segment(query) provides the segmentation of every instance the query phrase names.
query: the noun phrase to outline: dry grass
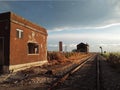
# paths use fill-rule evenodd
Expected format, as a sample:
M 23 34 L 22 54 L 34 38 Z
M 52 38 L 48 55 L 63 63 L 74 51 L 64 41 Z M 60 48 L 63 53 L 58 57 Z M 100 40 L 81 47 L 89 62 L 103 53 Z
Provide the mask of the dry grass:
M 76 52 L 68 58 L 71 60 L 76 60 L 89 56 L 91 54 L 82 53 L 78 53 Z
M 48 57 L 47 58 L 49 62 L 56 63 L 56 64 L 59 63 L 72 62 L 73 60 L 77 60 L 85 57 L 89 55 L 89 54 L 82 53 L 74 52 L 62 52 L 64 53 L 58 52 L 48 52 Z
M 115 68 L 119 68 L 120 70 L 120 53 L 111 53 L 106 56 L 106 57 L 111 66 Z

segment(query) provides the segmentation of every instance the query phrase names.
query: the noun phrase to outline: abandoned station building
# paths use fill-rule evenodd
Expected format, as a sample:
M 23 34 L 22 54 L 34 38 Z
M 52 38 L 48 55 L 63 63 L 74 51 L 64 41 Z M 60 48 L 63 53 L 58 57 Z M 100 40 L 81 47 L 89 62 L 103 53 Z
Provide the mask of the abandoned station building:
M 89 51 L 89 45 L 87 44 L 81 43 L 77 45 L 77 52 L 83 52 L 88 53 Z
M 47 62 L 47 33 L 46 29 L 31 22 L 11 12 L 7 12 L 5 13 L 1 13 L 0 16 L 0 69 L 1 69 L 0 71 L 5 72 L 13 71 L 22 67 L 29 67 L 35 65 L 39 65 L 43 64 Z

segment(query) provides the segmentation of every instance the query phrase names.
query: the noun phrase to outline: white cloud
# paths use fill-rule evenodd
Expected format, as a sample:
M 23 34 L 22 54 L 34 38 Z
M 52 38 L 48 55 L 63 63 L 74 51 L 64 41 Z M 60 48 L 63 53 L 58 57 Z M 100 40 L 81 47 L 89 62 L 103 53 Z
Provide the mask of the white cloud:
M 58 47 L 58 45 L 56 44 L 48 44 L 48 47 Z
M 110 43 L 106 44 L 108 43 L 102 43 L 104 44 L 99 44 L 95 46 L 102 46 L 103 50 L 109 52 L 119 52 L 120 50 L 120 43 Z
M 49 32 L 58 32 L 65 31 L 78 30 L 86 30 L 84 29 L 88 30 L 91 29 L 89 30 L 96 29 L 104 29 L 116 26 L 120 26 L 120 22 L 118 23 L 113 23 L 117 21 L 115 20 L 110 20 L 107 22 L 105 22 L 102 24 L 107 23 L 111 23 L 109 24 L 99 26 L 87 27 L 88 26 L 82 27 L 84 26 L 74 27 L 67 26 L 63 27 L 56 27 L 50 30 L 47 31 Z
M 77 44 L 72 43 L 74 44 L 70 44 L 67 46 L 74 48 L 75 48 Z
M 73 51 L 71 50 L 76 49 L 76 45 L 78 45 L 73 43 L 69 44 L 66 44 L 64 41 L 63 44 L 63 51 Z M 48 44 L 48 50 L 51 51 L 58 51 L 59 47 L 58 44 Z
M 60 33 L 53 35 L 49 35 L 48 37 L 48 41 L 51 41 L 55 43 L 56 42 L 58 43 L 59 40 L 62 40 L 64 44 L 64 47 L 67 46 L 67 50 L 70 51 L 73 49 L 75 49 L 77 44 L 79 44 L 81 42 L 88 43 L 90 46 L 90 51 L 93 52 L 91 51 L 95 51 L 99 52 L 100 51 L 99 46 L 102 46 L 106 52 L 107 51 L 111 52 L 114 51 L 120 51 L 120 42 L 119 44 L 120 40 L 120 36 L 118 32 L 118 34 L 111 33 L 107 33 L 109 34 L 103 32 L 102 34 L 96 33 L 88 33 L 80 34 L 82 33 L 78 34 L 80 33 L 72 34 L 68 33 L 70 34 L 58 34 Z M 52 45 L 57 47 L 55 48 L 58 48 L 58 45 L 54 45 Z M 59 49 L 55 49 L 57 50 Z
M 119 52 L 120 50 L 120 43 L 111 43 L 113 42 L 109 43 L 104 43 L 106 42 L 99 44 L 95 43 L 97 44 L 93 43 L 95 44 L 89 44 L 90 48 L 89 47 L 90 52 L 95 52 L 93 51 L 98 52 L 100 52 L 101 51 L 99 47 L 102 46 L 103 50 L 103 51 L 112 52 Z
M 98 45 L 106 47 L 111 46 L 117 46 L 115 47 L 120 46 L 120 43 L 111 43 L 107 44 L 103 43 L 104 44 L 98 44 Z
M 115 52 L 120 51 L 120 42 L 119 44 L 120 39 L 117 39 L 113 38 L 115 39 L 103 37 L 94 37 L 94 34 L 92 38 L 91 39 L 92 34 L 91 36 L 86 38 L 87 37 L 81 38 L 82 37 L 78 38 L 80 36 L 75 35 L 73 34 L 74 35 L 70 34 L 72 35 L 68 35 L 64 36 L 66 35 L 62 36 L 62 38 L 60 38 L 62 39 L 58 38 L 59 37 L 57 34 L 55 37 L 55 40 L 60 40 L 58 39 L 62 40 L 63 40 L 63 51 L 65 49 L 65 45 L 67 47 L 67 51 L 72 51 L 70 50 L 76 49 L 76 45 L 80 43 L 80 41 L 81 43 L 83 38 L 84 41 L 82 42 L 86 43 L 87 42 L 89 44 L 90 48 L 90 52 L 95 52 L 93 51 L 100 52 L 100 48 L 98 47 L 102 46 L 104 51 L 110 52 L 114 51 Z M 48 50 L 58 50 L 58 41 L 57 44 L 48 44 Z M 54 40 L 53 39 L 50 39 L 50 42 L 52 40 L 54 43 Z M 76 38 L 75 36 L 76 36 L 78 37 Z M 98 36 L 97 34 L 96 36 Z M 58 37 L 57 37 L 56 36 L 58 36 Z M 70 37 L 67 37 L 68 36 Z M 105 38 L 107 39 L 104 39 Z M 53 49 L 50 49 L 51 48 Z
M 103 51 L 112 52 L 116 52 L 120 51 L 120 43 L 103 43 L 99 44 L 89 44 L 89 48 L 90 52 L 95 52 L 93 51 L 100 52 L 100 48 L 98 47 L 102 46 L 103 50 Z M 76 45 L 80 43 L 74 44 L 76 43 L 72 43 L 70 44 L 64 44 L 63 47 L 63 52 L 64 50 L 69 51 L 73 51 L 71 50 L 76 49 Z M 54 51 L 58 51 L 58 49 L 59 49 L 57 44 L 49 44 L 48 46 L 48 50 Z M 52 49 L 51 50 L 51 48 L 52 48 Z
M 50 40 L 80 40 L 84 39 L 91 40 L 120 40 L 120 35 L 119 34 L 107 33 L 103 33 L 105 32 L 101 33 L 88 33 L 80 34 L 82 33 L 78 34 L 80 33 L 77 34 L 73 33 L 75 34 L 70 33 L 72 34 L 61 34 L 49 35 L 48 38 Z

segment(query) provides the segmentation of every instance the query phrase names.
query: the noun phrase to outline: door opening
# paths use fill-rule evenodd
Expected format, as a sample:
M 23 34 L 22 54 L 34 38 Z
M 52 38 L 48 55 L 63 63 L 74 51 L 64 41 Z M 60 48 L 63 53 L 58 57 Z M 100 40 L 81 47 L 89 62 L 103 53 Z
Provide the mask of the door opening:
M 3 71 L 4 59 L 4 38 L 0 37 L 0 73 L 4 72 Z

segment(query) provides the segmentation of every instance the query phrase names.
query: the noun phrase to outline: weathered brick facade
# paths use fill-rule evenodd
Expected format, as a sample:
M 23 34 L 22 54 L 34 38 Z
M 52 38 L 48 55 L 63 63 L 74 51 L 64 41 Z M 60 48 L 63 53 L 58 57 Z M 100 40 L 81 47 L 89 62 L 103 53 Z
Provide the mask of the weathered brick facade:
M 3 49 L 0 50 L 0 54 L 1 53 L 3 54 L 0 56 L 1 62 L 0 60 L 1 71 L 2 69 L 5 73 L 6 71 L 7 70 L 12 70 L 19 67 L 25 66 L 32 65 L 32 63 L 38 64 L 43 62 L 47 62 L 47 32 L 44 28 L 33 23 L 21 17 L 16 15 L 16 14 L 9 12 L 5 13 L 0 14 L 0 43 L 3 43 Z M 39 63 L 36 63 L 37 62 Z

